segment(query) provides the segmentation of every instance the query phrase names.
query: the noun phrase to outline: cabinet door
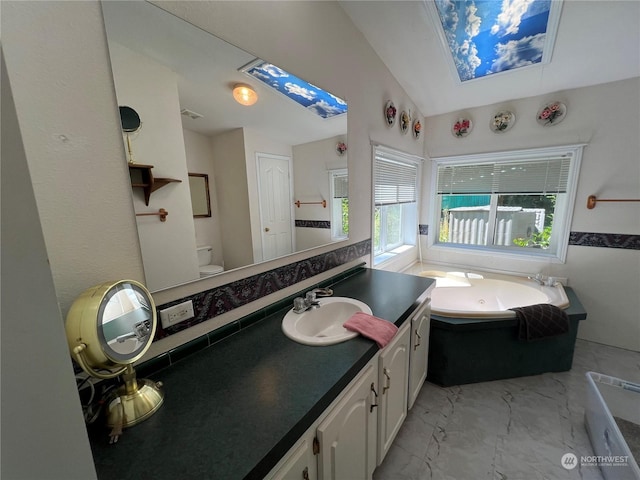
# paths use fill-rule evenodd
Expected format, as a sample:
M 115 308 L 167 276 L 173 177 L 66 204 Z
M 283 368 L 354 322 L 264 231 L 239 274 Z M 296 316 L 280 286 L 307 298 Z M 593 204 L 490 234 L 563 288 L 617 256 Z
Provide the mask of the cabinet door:
M 317 480 L 317 462 L 312 448 L 315 431 L 307 434 L 285 455 L 283 459 L 266 478 L 265 480 Z
M 430 297 L 417 309 L 417 311 L 413 316 L 411 322 L 411 349 L 410 358 L 409 391 L 408 408 L 411 409 L 418 395 L 427 376 L 428 358 L 428 353 L 430 326 Z
M 343 397 L 318 427 L 317 435 L 320 446 L 318 461 L 318 470 L 319 478 L 325 480 L 367 480 L 372 478 L 373 471 L 376 466 L 376 423 L 375 398 L 377 369 L 375 362 L 370 362 L 365 368 Z
M 378 415 L 378 434 L 377 465 L 381 464 L 407 415 L 407 406 L 410 344 L 410 322 L 405 322 L 394 338 L 380 353 L 379 364 L 380 405 Z

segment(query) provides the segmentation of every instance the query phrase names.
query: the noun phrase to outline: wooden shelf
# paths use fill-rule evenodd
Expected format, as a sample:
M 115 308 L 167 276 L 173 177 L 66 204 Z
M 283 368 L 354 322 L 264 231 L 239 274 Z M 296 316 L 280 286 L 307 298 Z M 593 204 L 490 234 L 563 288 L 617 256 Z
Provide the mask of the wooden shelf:
M 130 163 L 129 168 L 131 180 L 131 186 L 143 188 L 145 203 L 148 207 L 151 194 L 157 190 L 171 183 L 180 183 L 181 180 L 169 178 L 155 178 L 152 172 L 153 166 L 149 165 Z

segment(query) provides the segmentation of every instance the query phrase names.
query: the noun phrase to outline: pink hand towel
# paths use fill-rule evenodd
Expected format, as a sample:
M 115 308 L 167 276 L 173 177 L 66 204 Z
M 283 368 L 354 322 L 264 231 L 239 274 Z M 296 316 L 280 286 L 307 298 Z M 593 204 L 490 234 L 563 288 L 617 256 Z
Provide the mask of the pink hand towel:
M 393 323 L 363 312 L 355 312 L 343 325 L 345 329 L 359 333 L 364 336 L 375 341 L 380 348 L 384 348 L 397 333 L 398 329 Z

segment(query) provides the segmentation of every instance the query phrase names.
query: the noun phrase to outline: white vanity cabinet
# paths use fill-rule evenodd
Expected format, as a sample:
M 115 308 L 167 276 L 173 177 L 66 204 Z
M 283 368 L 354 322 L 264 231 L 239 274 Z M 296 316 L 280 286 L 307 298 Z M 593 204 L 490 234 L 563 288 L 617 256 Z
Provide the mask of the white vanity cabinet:
M 375 357 L 365 368 L 356 380 L 320 424 L 317 429 L 317 437 L 319 444 L 318 469 L 319 478 L 325 480 L 364 480 L 371 479 L 376 465 L 376 431 L 377 417 L 375 396 L 377 376 L 377 365 Z
M 284 457 L 266 478 L 270 480 L 371 480 L 376 467 L 381 464 L 416 398 L 426 378 L 430 322 L 430 288 L 420 296 L 420 305 L 400 328 L 391 342 L 376 354 Z
M 265 478 L 265 480 L 318 480 L 317 463 L 313 448 L 315 437 L 315 430 L 313 429 L 307 432 L 290 450 L 287 454 Z
M 410 322 L 406 322 L 399 330 L 393 339 L 379 354 L 378 382 L 380 389 L 379 396 L 377 465 L 381 464 L 407 415 L 407 407 L 408 383 L 410 359 Z
M 408 409 L 411 409 L 426 379 L 428 363 L 428 354 L 430 325 L 431 301 L 430 290 L 428 296 L 417 309 L 411 318 L 411 343 L 409 375 L 408 402 Z

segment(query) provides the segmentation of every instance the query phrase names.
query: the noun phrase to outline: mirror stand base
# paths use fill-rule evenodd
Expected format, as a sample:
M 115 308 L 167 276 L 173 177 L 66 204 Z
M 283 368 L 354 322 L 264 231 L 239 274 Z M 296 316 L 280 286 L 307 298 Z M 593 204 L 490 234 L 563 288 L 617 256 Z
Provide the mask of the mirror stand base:
M 156 382 L 146 379 L 134 380 L 136 387 L 132 389 L 128 384 L 126 384 L 117 389 L 109 398 L 107 402 L 107 426 L 117 428 L 126 428 L 137 424 L 145 420 L 151 416 L 159 409 L 163 402 L 164 398 L 164 393 L 161 389 L 162 385 L 161 382 Z

